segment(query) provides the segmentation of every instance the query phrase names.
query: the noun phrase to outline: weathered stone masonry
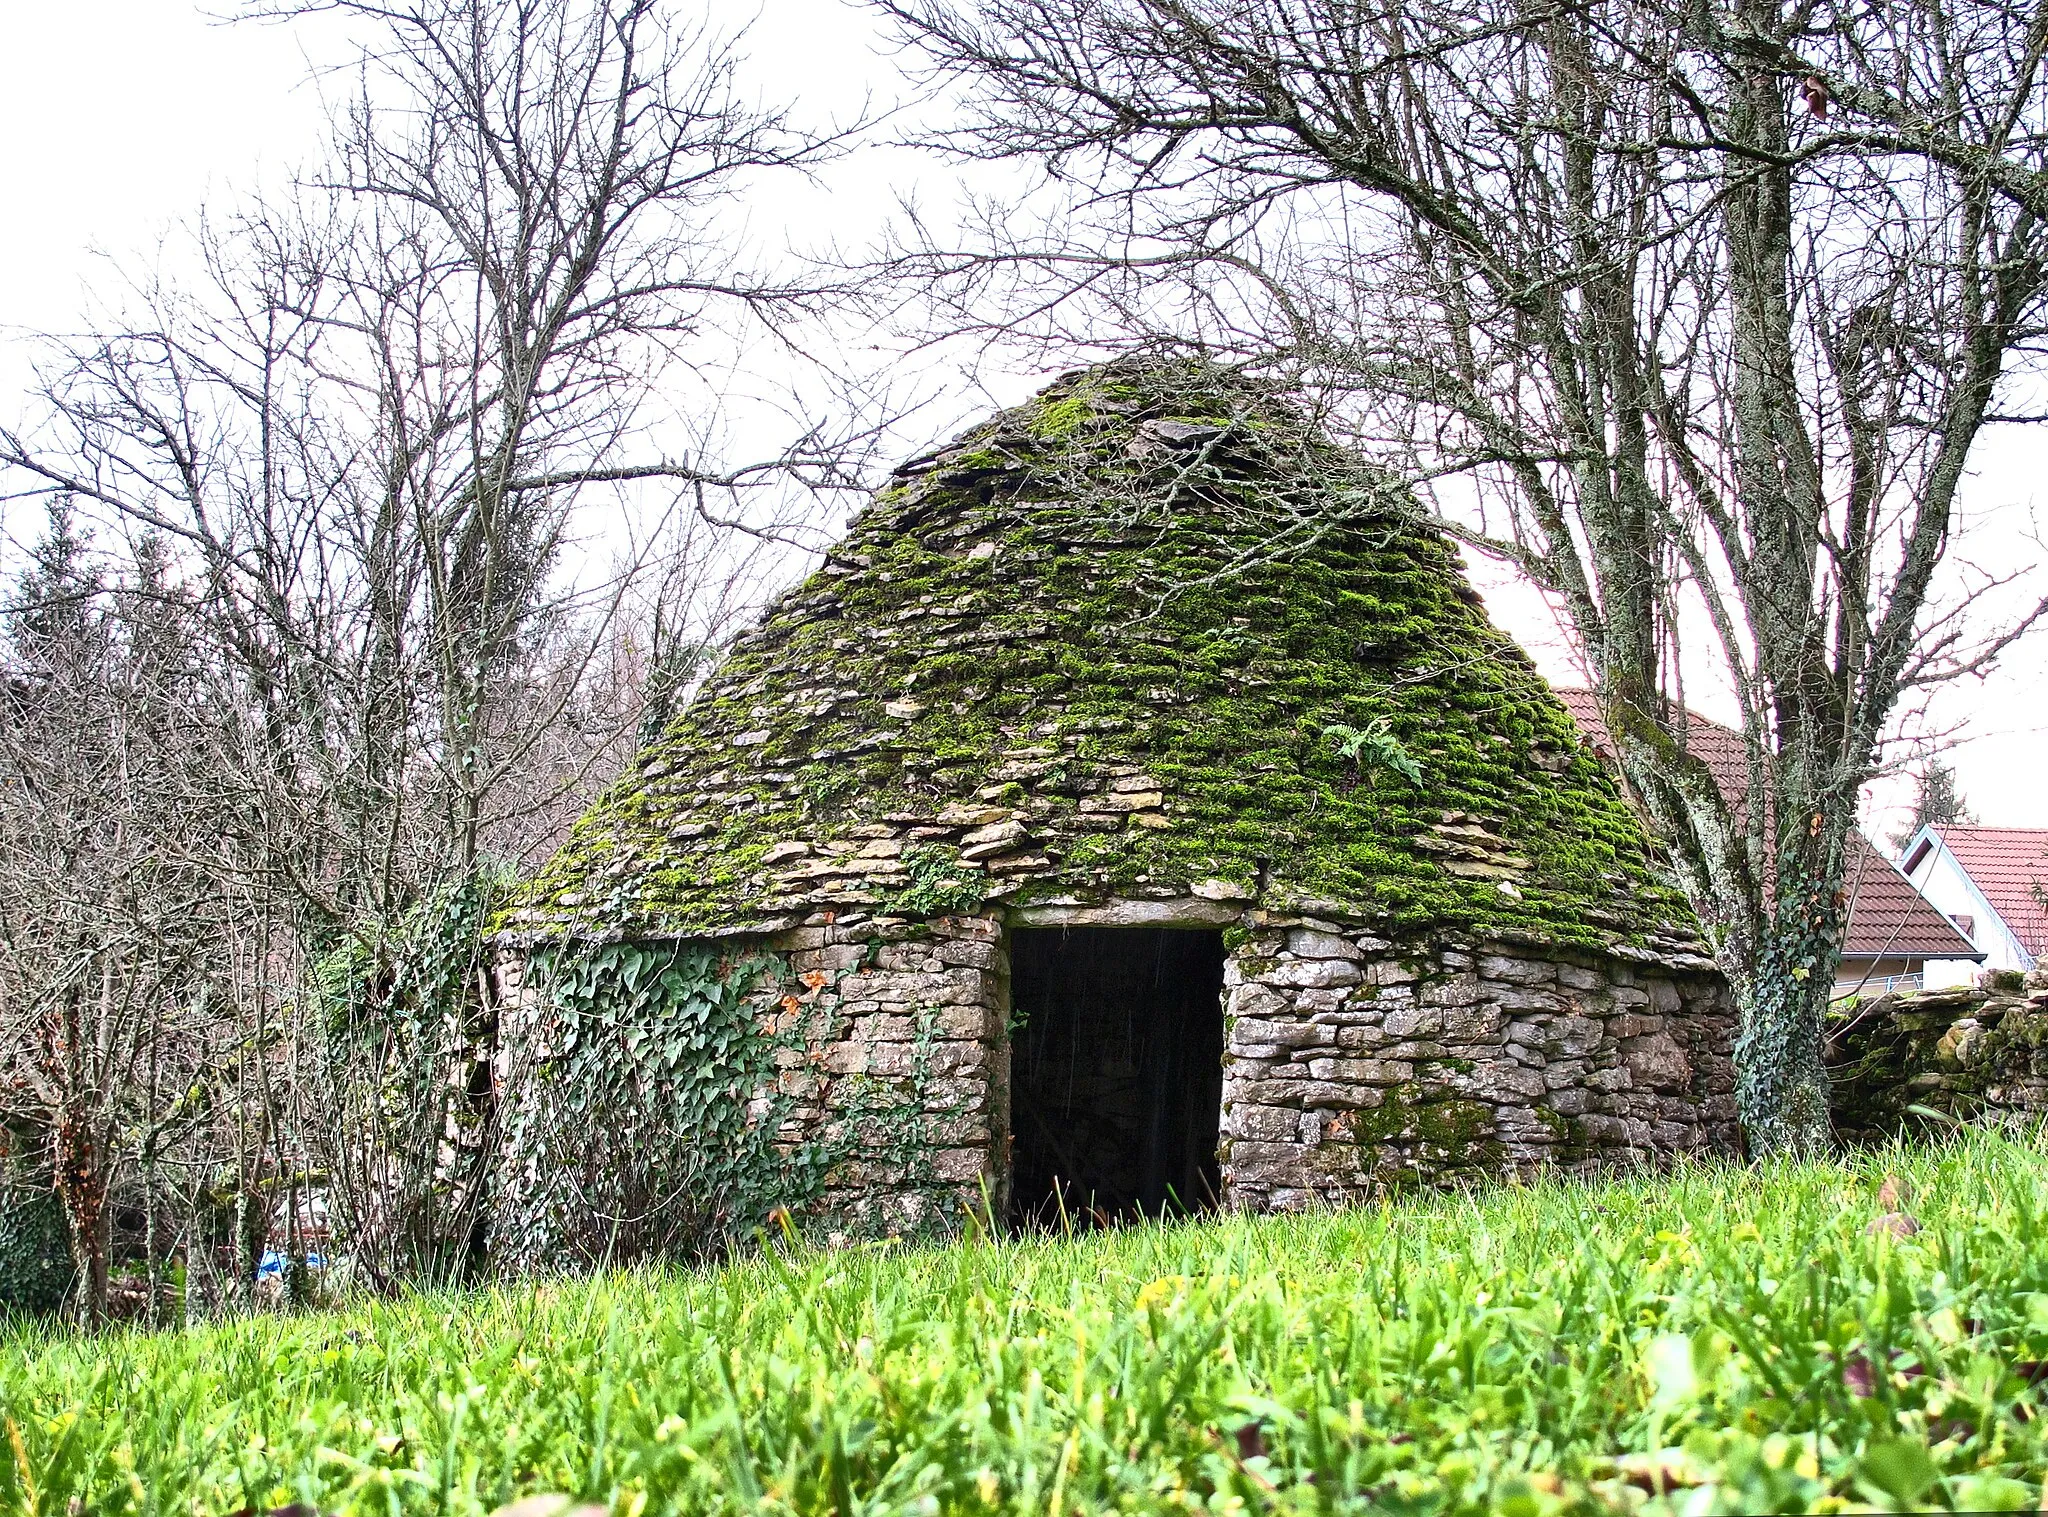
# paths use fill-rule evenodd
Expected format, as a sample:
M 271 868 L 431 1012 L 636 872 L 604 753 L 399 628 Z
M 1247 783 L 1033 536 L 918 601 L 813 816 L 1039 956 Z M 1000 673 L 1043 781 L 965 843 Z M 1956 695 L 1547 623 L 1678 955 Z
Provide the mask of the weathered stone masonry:
M 1226 969 L 1226 1047 L 1222 1123 L 1225 1206 L 1257 1212 L 1360 1200 L 1409 1186 L 1554 1167 L 1576 1171 L 1682 1153 L 1732 1153 L 1737 1146 L 1728 1047 L 1731 1019 L 1723 985 L 1699 966 L 1624 961 L 1537 944 L 1400 945 L 1357 926 L 1252 908 L 1239 912 Z M 727 943 L 734 952 L 770 952 L 787 967 L 755 992 L 764 1027 L 800 1029 L 804 1046 L 778 1053 L 784 1142 L 851 1149 L 812 1206 L 828 1237 L 887 1235 L 955 1225 L 987 1195 L 1000 1210 L 1007 1190 L 1009 985 L 1003 923 L 989 914 L 881 923 L 860 916 Z M 1175 903 L 1124 903 L 1120 919 L 1161 920 Z M 1224 919 L 1211 902 L 1184 903 L 1204 923 Z M 1120 917 L 1113 908 L 1060 919 Z
M 778 1092 L 791 1100 L 780 1136 L 785 1143 L 820 1143 L 852 1151 L 830 1174 L 814 1206 L 832 1231 L 879 1236 L 956 1225 L 987 1189 L 1000 1201 L 1007 1119 L 1008 974 L 999 924 L 987 917 L 964 915 L 919 924 L 915 932 L 861 920 L 799 928 L 759 940 L 758 947 L 784 957 L 788 974 L 760 992 L 764 1018 L 794 1019 L 804 1032 L 804 1047 L 779 1053 Z
M 1628 804 L 1521 651 L 1487 622 L 1447 542 L 1282 396 L 1200 365 L 1114 365 L 1072 376 L 899 471 L 821 567 L 748 635 L 498 922 L 507 951 L 613 941 L 706 943 L 773 956 L 778 972 L 754 993 L 763 1027 L 795 1035 L 755 1113 L 781 1112 L 781 1140 L 837 1156 L 814 1207 L 831 1231 L 892 1232 L 951 1220 L 986 1192 L 1002 1206 L 1011 1144 L 1009 929 L 1064 925 L 1220 931 L 1225 945 L 1222 1202 L 1257 1210 L 1352 1198 L 1419 1181 L 1734 1148 L 1728 1005 L 1693 922 Z M 1326 526 L 1299 553 L 1275 558 L 1270 533 L 1323 512 Z
M 1227 1201 L 1245 1210 L 1287 1209 L 1310 1200 L 1353 1201 L 1405 1184 L 1555 1165 L 1573 1169 L 1680 1152 L 1733 1152 L 1737 1144 L 1728 1049 L 1731 1024 L 1725 990 L 1713 974 L 1576 955 L 1537 945 L 1399 946 L 1371 933 L 1312 919 L 1293 926 L 1257 923 L 1227 969 L 1230 1011 L 1224 1091 Z
M 1932 1110 L 1960 1120 L 2013 1119 L 2032 1125 L 2048 1119 L 2048 972 L 2035 971 L 2024 978 L 2008 972 L 1991 975 L 1986 986 L 1886 995 L 1837 1008 L 1827 1028 L 1827 1060 L 1833 1085 L 1832 1100 L 1838 1132 L 1851 1141 L 1877 1141 L 1928 1123 L 1910 1108 Z

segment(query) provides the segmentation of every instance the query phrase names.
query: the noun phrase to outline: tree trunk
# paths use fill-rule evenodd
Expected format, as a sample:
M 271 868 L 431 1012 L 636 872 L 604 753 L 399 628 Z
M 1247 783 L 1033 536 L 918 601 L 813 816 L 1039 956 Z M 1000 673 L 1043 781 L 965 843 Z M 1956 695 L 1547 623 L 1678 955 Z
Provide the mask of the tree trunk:
M 1811 876 L 1795 876 L 1789 863 L 1781 865 L 1776 912 L 1750 965 L 1735 966 L 1730 978 L 1736 992 L 1741 1020 L 1734 1051 L 1738 1113 L 1754 1154 L 1810 1159 L 1829 1152 L 1833 1143 L 1828 1077 L 1822 1059 L 1822 1026 L 1831 997 L 1845 915 L 1840 891 Z
M 82 1325 L 92 1326 L 105 1319 L 108 1281 L 109 1218 L 106 1211 L 107 1180 L 89 1122 L 72 1112 L 62 1113 L 55 1129 L 55 1175 L 57 1188 L 65 1210 L 71 1252 L 77 1275 L 77 1315 Z

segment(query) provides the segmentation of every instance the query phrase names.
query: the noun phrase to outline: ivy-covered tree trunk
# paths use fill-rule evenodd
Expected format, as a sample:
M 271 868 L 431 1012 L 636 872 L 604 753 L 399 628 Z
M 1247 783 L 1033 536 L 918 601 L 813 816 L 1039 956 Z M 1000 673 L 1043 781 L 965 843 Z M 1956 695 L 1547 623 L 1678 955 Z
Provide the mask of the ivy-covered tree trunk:
M 96 1324 L 105 1316 L 109 1275 L 110 1220 L 106 1205 L 108 1187 L 100 1148 L 90 1119 L 72 1110 L 61 1115 L 54 1132 L 54 1169 L 56 1189 L 63 1204 L 71 1253 L 76 1275 L 76 1315 L 82 1324 Z
M 1828 1077 L 1822 1058 L 1823 1022 L 1829 1005 L 1845 919 L 1840 891 L 1808 876 L 1796 884 L 1780 876 L 1775 916 L 1765 931 L 1752 965 L 1737 967 L 1731 976 L 1741 1017 L 1734 1052 L 1738 1114 L 1754 1151 L 1808 1158 L 1827 1152 L 1833 1140 Z

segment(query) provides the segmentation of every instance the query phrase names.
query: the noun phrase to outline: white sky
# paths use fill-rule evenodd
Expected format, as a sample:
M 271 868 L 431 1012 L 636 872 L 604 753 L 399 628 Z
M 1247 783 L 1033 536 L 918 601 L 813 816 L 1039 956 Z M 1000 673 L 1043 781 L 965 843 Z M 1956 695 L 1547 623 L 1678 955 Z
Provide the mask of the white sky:
M 308 83 L 309 53 L 334 39 L 273 26 L 219 26 L 186 0 L 0 0 L 0 419 L 23 415 L 31 333 L 77 328 L 96 290 L 115 288 L 115 264 L 146 266 L 169 229 L 207 202 L 222 207 L 259 182 L 281 182 L 316 149 L 322 116 L 317 87 Z M 2048 633 L 2014 650 L 1992 677 L 1947 688 L 1931 704 L 1930 725 L 1956 732 L 1951 753 L 1964 795 L 1985 822 L 2048 826 Z M 764 95 L 792 100 L 813 118 L 849 114 L 866 98 L 893 99 L 903 88 L 867 17 L 839 0 L 758 0 L 751 45 Z M 1992 568 L 2018 567 L 2042 555 L 2036 523 L 2048 528 L 2045 434 L 2010 428 L 1983 446 L 1966 508 L 1978 531 L 1964 552 Z M 820 190 L 785 197 L 767 213 L 812 244 L 847 231 L 859 242 L 896 190 L 925 175 L 944 186 L 951 172 L 894 151 L 871 155 L 836 172 Z M 1568 661 L 1536 598 L 1475 565 L 1495 618 L 1522 639 L 1553 679 L 1573 681 Z M 1879 836 L 1893 824 L 1910 787 L 1895 780 L 1872 787 L 1865 825 Z M 0 534 L 24 532 L 20 503 L 0 503 Z M 721 24 L 744 17 L 728 0 L 705 0 Z M 1020 375 L 996 399 L 1019 399 L 1030 384 Z M 962 394 L 960 411 L 978 410 L 980 401 Z

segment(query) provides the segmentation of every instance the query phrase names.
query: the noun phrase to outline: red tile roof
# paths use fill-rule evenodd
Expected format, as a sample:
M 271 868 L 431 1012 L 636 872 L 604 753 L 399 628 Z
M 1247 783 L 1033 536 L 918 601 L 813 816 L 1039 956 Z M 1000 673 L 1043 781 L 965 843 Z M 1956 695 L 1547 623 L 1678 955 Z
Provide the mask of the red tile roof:
M 2048 830 L 1951 825 L 1934 828 L 1956 859 L 2028 953 L 2039 957 L 2048 953 L 2048 909 L 2037 892 L 2048 888 Z
M 1842 951 L 1850 957 L 1878 956 L 1982 958 L 1966 937 L 1861 835 L 1852 829 L 1847 842 L 1844 885 L 1850 893 L 1850 919 Z M 1747 808 L 1748 772 L 1746 748 L 1740 733 L 1688 711 L 1687 744 L 1709 766 L 1721 790 L 1739 814 Z M 1561 689 L 1556 692 L 1582 730 L 1594 752 L 1619 772 L 1595 696 L 1587 690 Z M 2035 835 L 2048 844 L 2048 832 Z

